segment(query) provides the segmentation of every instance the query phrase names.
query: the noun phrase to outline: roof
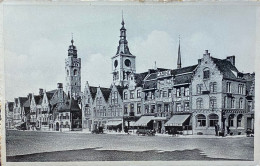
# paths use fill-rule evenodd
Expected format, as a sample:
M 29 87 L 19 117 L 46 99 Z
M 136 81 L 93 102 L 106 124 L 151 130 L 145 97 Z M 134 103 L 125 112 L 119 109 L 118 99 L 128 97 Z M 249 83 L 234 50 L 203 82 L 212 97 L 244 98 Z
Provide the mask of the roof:
M 145 73 L 138 73 L 134 74 L 135 79 L 136 83 L 137 88 L 138 87 L 141 87 L 143 85 L 143 81 L 146 76 L 147 76 L 148 72 L 143 72 Z
M 41 105 L 42 103 L 42 96 L 36 95 L 34 97 L 36 105 Z
M 93 100 L 95 98 L 97 91 L 97 87 L 91 86 L 89 86 L 90 92 Z
M 190 74 L 180 75 L 176 76 L 174 79 L 174 85 L 182 84 L 191 83 L 191 80 L 193 75 L 191 72 Z
M 109 88 L 100 87 L 100 89 L 104 97 L 105 101 L 108 101 L 110 95 L 111 89 Z
M 46 93 L 48 100 L 52 99 L 53 95 L 57 92 L 57 89 L 54 89 L 56 90 L 52 90 L 47 92 Z
M 120 86 L 116 86 L 117 89 L 119 94 L 120 94 L 121 98 L 123 98 L 123 90 L 128 88 L 126 87 Z
M 24 104 L 23 106 L 26 108 L 30 108 L 30 99 L 27 99 Z
M 58 112 L 74 112 L 81 111 L 81 109 L 80 109 L 78 104 L 76 100 L 72 99 L 68 99 L 70 100 L 67 100 L 63 103 L 65 104 L 60 105 L 58 108 Z
M 24 108 L 25 114 L 26 115 L 30 113 L 30 107 L 26 107 Z
M 174 75 L 182 74 L 190 72 L 193 72 L 198 65 L 192 65 L 194 66 L 183 67 L 183 68 L 171 70 L 171 74 Z
M 237 68 L 233 65 L 232 66 L 231 62 L 225 59 L 221 60 L 223 59 L 219 59 L 212 57 L 212 61 L 213 60 L 217 67 L 223 75 L 223 78 L 230 79 L 237 79 L 237 76 L 231 71 L 238 72 Z
M 157 73 L 153 73 L 149 75 L 145 80 L 146 81 L 152 80 L 157 78 Z
M 22 107 L 23 105 L 26 101 L 28 98 L 26 97 L 19 97 L 19 100 Z
M 7 102 L 7 104 L 9 112 L 12 112 L 13 110 L 14 102 Z
M 150 81 L 146 81 L 145 80 L 143 89 L 145 90 L 152 89 L 156 89 L 157 87 L 157 80 L 154 80 Z

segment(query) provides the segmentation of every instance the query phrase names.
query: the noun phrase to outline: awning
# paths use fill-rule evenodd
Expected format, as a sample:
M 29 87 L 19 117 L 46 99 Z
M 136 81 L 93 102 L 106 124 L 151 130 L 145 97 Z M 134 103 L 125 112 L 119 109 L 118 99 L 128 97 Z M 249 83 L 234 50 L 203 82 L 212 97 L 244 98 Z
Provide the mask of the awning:
M 123 121 L 110 121 L 105 124 L 107 126 L 117 126 L 123 123 L 121 122 Z
M 130 121 L 129 124 L 130 126 L 134 126 L 135 122 L 134 121 Z M 125 125 L 126 126 L 128 126 L 128 122 L 126 120 Z
M 155 116 L 143 116 L 136 122 L 135 122 L 134 126 L 147 126 L 147 122 L 148 123 L 155 118 L 153 117 Z
M 187 119 L 188 117 L 189 119 L 190 115 L 173 115 L 170 120 L 165 123 L 165 126 L 182 126 L 183 124 Z
M 154 117 L 153 120 L 162 121 L 162 120 L 166 120 L 166 117 Z

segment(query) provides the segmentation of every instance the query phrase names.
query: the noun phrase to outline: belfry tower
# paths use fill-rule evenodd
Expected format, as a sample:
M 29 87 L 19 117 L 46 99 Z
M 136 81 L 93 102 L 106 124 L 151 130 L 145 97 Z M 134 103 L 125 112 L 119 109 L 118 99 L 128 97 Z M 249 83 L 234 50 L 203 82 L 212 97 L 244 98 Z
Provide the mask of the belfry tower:
M 77 50 L 75 45 L 74 47 L 74 41 L 72 36 L 71 44 L 68 49 L 68 58 L 65 59 L 65 69 L 66 75 L 65 79 L 66 83 L 66 95 L 67 93 L 68 97 L 73 98 L 76 100 L 80 96 L 81 88 L 81 58 L 78 58 L 77 55 Z
M 130 78 L 129 77 L 131 73 L 136 73 L 135 60 L 136 57 L 130 53 L 128 46 L 128 42 L 126 38 L 126 32 L 125 25 L 123 17 L 123 13 L 122 16 L 122 20 L 121 24 L 122 26 L 120 30 L 120 36 L 119 45 L 117 48 L 117 50 L 116 55 L 111 58 L 112 60 L 112 65 L 113 83 L 116 85 L 127 86 Z

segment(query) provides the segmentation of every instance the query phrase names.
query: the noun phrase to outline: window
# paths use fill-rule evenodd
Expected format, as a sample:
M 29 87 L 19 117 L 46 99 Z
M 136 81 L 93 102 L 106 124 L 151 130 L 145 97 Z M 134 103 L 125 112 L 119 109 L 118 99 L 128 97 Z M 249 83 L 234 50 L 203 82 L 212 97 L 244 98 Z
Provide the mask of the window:
M 169 112 L 169 104 L 165 104 L 164 107 L 164 112 Z
M 73 72 L 73 73 L 75 77 L 78 73 L 76 69 L 75 68 Z
M 216 97 L 211 97 L 210 100 L 210 108 L 216 108 L 217 106 L 217 104 Z
M 167 91 L 163 91 L 163 97 L 167 97 Z
M 172 92 L 171 89 L 168 89 L 168 97 L 171 97 L 172 96 L 171 93 Z
M 209 116 L 209 125 L 210 127 L 214 127 L 216 123 L 217 125 L 219 117 L 217 114 L 212 114 L 210 115 Z
M 238 87 L 238 92 L 239 94 L 243 94 L 244 89 L 244 85 L 243 84 L 239 84 Z
M 147 105 L 145 105 L 145 113 L 149 113 L 149 106 Z
M 126 104 L 124 107 L 124 114 L 127 114 L 128 113 L 128 109 Z
M 184 96 L 189 96 L 189 87 L 185 88 L 185 91 Z
M 134 112 L 134 104 L 131 104 L 130 107 L 130 111 L 133 112 Z
M 69 115 L 70 114 L 66 113 L 66 119 L 69 119 Z
M 181 103 L 176 103 L 176 111 L 178 112 L 182 111 L 181 108 Z
M 231 82 L 227 82 L 226 87 L 226 89 L 227 93 L 231 93 Z
M 242 127 L 242 120 L 243 116 L 244 115 L 240 114 L 237 116 L 237 127 Z
M 141 98 L 141 90 L 137 90 L 137 98 Z
M 141 114 L 141 104 L 139 102 L 137 105 L 137 114 Z
M 163 97 L 163 93 L 161 89 L 159 93 L 161 94 L 159 94 L 161 99 Z
M 128 96 L 127 92 L 124 92 L 124 98 L 125 100 L 129 97 Z
M 134 97 L 134 91 L 131 91 L 130 94 L 130 99 L 133 99 Z
M 211 84 L 210 82 L 210 92 L 216 92 L 217 90 L 217 83 L 216 82 L 212 82 Z
M 223 105 L 224 103 L 224 108 L 227 108 L 227 96 L 225 96 L 224 98 L 224 102 Z
M 161 104 L 158 104 L 157 107 L 158 112 L 161 112 Z
M 235 108 L 235 98 L 232 98 L 231 101 L 231 108 Z
M 240 98 L 239 101 L 239 108 L 242 109 L 243 109 L 243 98 Z
M 155 105 L 151 105 L 151 113 L 154 113 L 155 111 Z
M 208 79 L 210 76 L 210 72 L 208 68 L 205 68 L 203 71 L 203 79 Z
M 204 115 L 200 114 L 198 115 L 197 116 L 197 127 L 205 127 L 206 125 L 206 117 Z
M 176 96 L 179 97 L 181 96 L 181 92 L 180 88 L 177 88 L 176 91 Z
M 202 92 L 202 84 L 198 84 L 197 87 L 197 94 L 201 94 Z
M 235 115 L 234 114 L 230 114 L 232 115 L 229 115 L 228 119 L 228 123 L 229 127 L 234 127 L 234 119 Z
M 69 76 L 69 70 L 67 70 L 67 76 Z
M 154 99 L 154 92 L 151 92 L 151 99 Z
M 115 103 L 118 103 L 118 94 L 119 93 L 115 92 L 114 91 Z
M 65 128 L 69 128 L 68 120 L 67 122 L 66 120 L 65 127 Z
M 185 102 L 184 105 L 184 111 L 189 111 L 189 102 Z
M 203 108 L 203 99 L 202 98 L 198 98 L 196 101 L 196 108 L 199 109 Z

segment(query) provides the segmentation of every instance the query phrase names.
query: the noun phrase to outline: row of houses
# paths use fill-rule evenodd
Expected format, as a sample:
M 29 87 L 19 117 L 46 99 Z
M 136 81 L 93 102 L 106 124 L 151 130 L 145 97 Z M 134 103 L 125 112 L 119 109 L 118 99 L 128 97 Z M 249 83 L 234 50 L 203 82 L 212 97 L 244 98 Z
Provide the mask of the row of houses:
M 22 126 L 26 129 L 31 130 L 47 130 L 62 131 L 75 130 L 92 131 L 100 127 L 110 130 L 121 131 L 126 128 L 144 128 L 154 130 L 159 133 L 164 133 L 173 129 L 182 131 L 187 134 L 215 134 L 215 127 L 218 126 L 220 130 L 231 132 L 234 134 L 244 134 L 247 128 L 254 129 L 254 118 L 255 74 L 245 73 L 241 72 L 236 68 L 235 61 L 235 56 L 230 56 L 223 59 L 218 59 L 213 56 L 206 50 L 199 61 L 192 66 L 182 67 L 180 45 L 179 43 L 177 69 L 156 68 L 140 73 L 136 73 L 135 57 L 130 51 L 126 37 L 126 32 L 124 20 L 122 20 L 122 26 L 120 30 L 120 38 L 116 53 L 111 59 L 112 65 L 112 76 L 113 80 L 110 87 L 91 86 L 87 81 L 82 93 L 81 88 L 81 60 L 77 55 L 77 50 L 73 40 L 72 40 L 68 50 L 68 56 L 65 60 L 65 90 L 63 90 L 63 84 L 59 83 L 57 89 L 50 91 L 40 89 L 38 95 L 30 94 L 25 97 L 19 97 L 6 104 L 7 116 L 6 124 L 9 128 Z

